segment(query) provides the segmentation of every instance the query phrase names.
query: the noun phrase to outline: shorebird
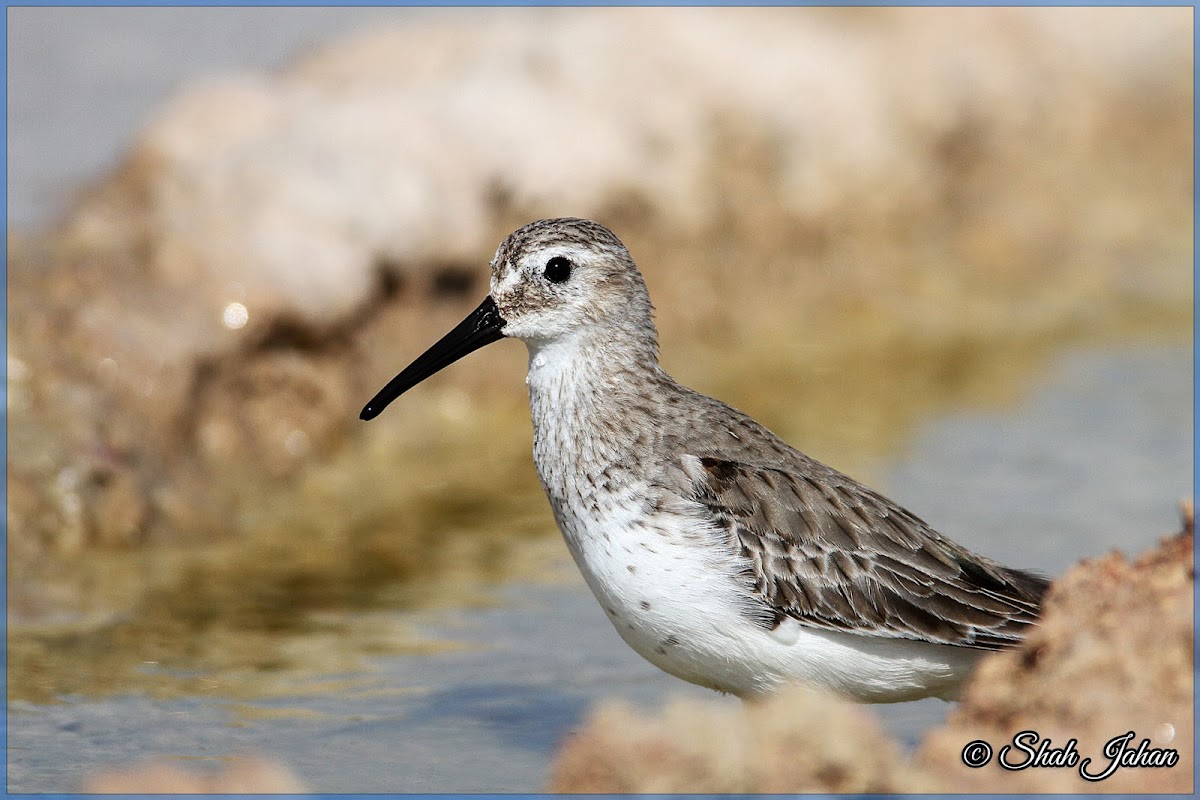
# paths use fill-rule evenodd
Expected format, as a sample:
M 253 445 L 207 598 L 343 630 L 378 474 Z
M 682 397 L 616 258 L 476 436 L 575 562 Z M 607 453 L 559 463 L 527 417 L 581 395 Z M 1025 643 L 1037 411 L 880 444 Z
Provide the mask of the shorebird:
M 645 281 L 625 246 L 608 228 L 589 220 L 563 218 L 534 221 L 506 237 L 491 262 L 490 294 L 467 318 L 396 376 L 363 408 L 360 417 L 369 421 L 405 391 L 469 353 L 504 337 L 522 339 L 528 347 L 534 464 L 572 557 L 621 638 L 645 659 L 682 680 L 746 698 L 764 695 L 787 683 L 802 683 L 863 702 L 895 702 L 935 696 L 954 700 L 975 662 L 986 652 L 1011 648 L 1036 621 L 1048 581 L 1033 573 L 1007 567 L 958 545 L 891 500 L 796 450 L 739 410 L 676 383 L 659 367 L 657 334 Z

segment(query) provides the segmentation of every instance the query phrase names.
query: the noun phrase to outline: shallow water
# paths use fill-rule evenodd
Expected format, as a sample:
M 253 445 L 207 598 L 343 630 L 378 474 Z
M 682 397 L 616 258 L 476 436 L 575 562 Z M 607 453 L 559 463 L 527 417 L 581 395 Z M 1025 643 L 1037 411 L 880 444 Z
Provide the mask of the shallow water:
M 9 704 L 9 792 L 48 792 L 76 790 L 88 770 L 160 756 L 201 763 L 249 750 L 283 759 L 312 789 L 325 792 L 418 791 L 536 791 L 542 788 L 554 746 L 600 698 L 620 698 L 651 708 L 678 694 L 714 700 L 716 695 L 673 679 L 642 661 L 620 641 L 556 542 L 546 580 L 494 587 L 488 608 L 356 612 L 381 626 L 394 625 L 433 641 L 452 644 L 419 653 L 370 657 L 365 667 L 317 674 L 274 676 L 274 691 L 250 698 L 216 682 L 210 691 L 162 700 L 131 694 L 100 700 L 68 697 L 47 706 L 20 701 Z M 1176 501 L 1192 493 L 1192 356 L 1190 347 L 1145 345 L 1114 350 L 1081 349 L 1056 359 L 1035 391 L 1016 407 L 1000 412 L 954 413 L 922 426 L 901 458 L 870 465 L 864 477 L 954 538 L 1000 560 L 1057 574 L 1076 559 L 1116 548 L 1135 554 L 1178 527 Z M 888 729 L 910 747 L 952 707 L 936 699 L 876 708 Z
M 879 487 L 914 509 L 923 509 L 928 521 L 966 545 L 1011 564 L 1029 566 L 1056 576 L 1078 559 L 1117 550 L 1136 554 L 1163 535 L 1179 529 L 1178 501 L 1193 494 L 1193 365 L 1191 348 L 1143 348 L 1116 352 L 1081 350 L 1062 356 L 1035 393 L 1011 414 L 962 413 L 943 418 L 921 432 L 906 457 L 890 469 Z

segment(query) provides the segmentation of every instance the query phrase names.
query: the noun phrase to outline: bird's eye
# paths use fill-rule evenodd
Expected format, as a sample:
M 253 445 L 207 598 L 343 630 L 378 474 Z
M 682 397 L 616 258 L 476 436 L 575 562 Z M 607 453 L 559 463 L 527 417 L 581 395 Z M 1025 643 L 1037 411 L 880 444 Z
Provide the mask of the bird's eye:
M 551 282 L 556 283 L 564 283 L 570 276 L 572 268 L 572 263 L 567 258 L 560 256 L 554 256 L 546 264 L 544 271 L 545 278 Z

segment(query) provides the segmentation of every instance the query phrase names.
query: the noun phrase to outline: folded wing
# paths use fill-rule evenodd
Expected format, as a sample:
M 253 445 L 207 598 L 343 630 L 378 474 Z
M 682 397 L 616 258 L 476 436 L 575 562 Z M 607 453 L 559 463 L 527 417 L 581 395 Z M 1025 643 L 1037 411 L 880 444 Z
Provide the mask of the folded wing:
M 695 476 L 693 500 L 703 505 L 730 545 L 745 559 L 745 575 L 771 615 L 760 622 L 771 627 L 787 615 L 811 626 L 868 635 L 904 638 L 988 650 L 1014 646 L 1036 621 L 1048 581 L 1033 573 L 1012 569 L 972 553 L 937 533 L 919 518 L 847 476 L 811 461 L 816 469 L 792 470 L 757 466 L 711 457 L 698 457 L 702 470 L 688 470 Z

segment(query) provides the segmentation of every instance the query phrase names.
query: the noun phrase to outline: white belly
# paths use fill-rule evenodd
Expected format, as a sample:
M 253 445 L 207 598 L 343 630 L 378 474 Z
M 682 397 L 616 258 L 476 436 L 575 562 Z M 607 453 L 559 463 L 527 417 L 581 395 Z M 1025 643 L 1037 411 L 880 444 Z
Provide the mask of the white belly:
M 745 697 L 767 693 L 786 683 L 800 682 L 862 701 L 887 703 L 933 695 L 952 698 L 980 653 L 965 649 L 907 640 L 860 636 L 808 627 L 788 618 L 773 631 L 756 624 L 745 611 L 752 600 L 737 578 L 737 563 L 693 519 L 661 513 L 648 520 L 633 501 L 609 508 L 603 515 L 562 508 L 555 511 L 569 548 L 584 577 L 622 639 L 647 660 L 667 672 L 695 684 Z
M 581 519 L 567 513 L 559 516 L 566 543 L 587 583 L 624 641 L 650 662 L 681 679 L 723 691 L 736 692 L 740 685 L 728 672 L 738 667 L 730 657 L 735 644 L 729 634 L 750 623 L 742 617 L 733 580 L 717 580 L 725 574 L 733 574 L 715 555 L 706 562 L 697 546 L 675 531 L 651 527 L 627 506 L 613 509 L 602 519 Z M 668 520 L 656 519 L 655 526 L 667 527 Z

